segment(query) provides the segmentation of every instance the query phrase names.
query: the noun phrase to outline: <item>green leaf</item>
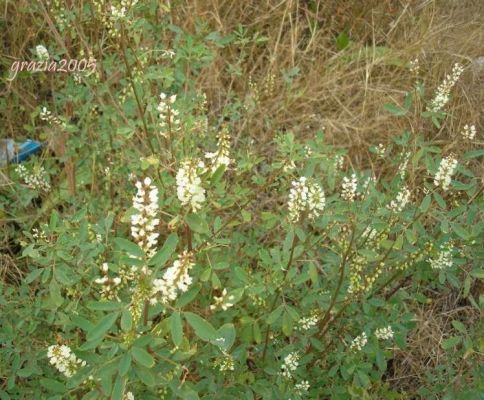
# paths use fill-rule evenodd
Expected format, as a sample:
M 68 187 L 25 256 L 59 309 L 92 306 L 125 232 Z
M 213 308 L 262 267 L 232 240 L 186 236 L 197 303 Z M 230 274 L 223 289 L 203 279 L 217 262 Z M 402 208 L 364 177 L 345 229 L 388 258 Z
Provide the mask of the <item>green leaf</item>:
M 453 320 L 452 323 L 453 327 L 458 331 L 464 334 L 467 334 L 467 332 L 466 328 L 464 324 L 457 320 Z
M 234 324 L 230 323 L 227 323 L 218 329 L 218 334 L 217 336 L 222 338 L 225 340 L 224 341 L 220 343 L 220 347 L 222 347 L 225 351 L 229 351 L 233 344 L 234 344 L 236 336 L 236 332 Z
M 439 193 L 435 192 L 433 193 L 434 197 L 434 198 L 440 207 L 444 209 L 446 208 L 446 204 L 445 201 Z
M 345 31 L 341 31 L 343 32 L 340 32 L 335 41 L 336 46 L 339 51 L 341 51 L 348 47 L 351 43 L 349 35 Z
M 403 235 L 399 235 L 396 239 L 393 245 L 393 248 L 399 250 L 401 250 L 403 245 Z
M 119 312 L 109 314 L 104 317 L 88 332 L 87 337 L 87 341 L 94 341 L 103 337 L 107 333 L 119 316 Z
M 123 376 L 118 375 L 115 382 L 112 392 L 111 396 L 111 400 L 122 400 L 124 394 L 126 382 L 126 377 L 121 377 Z
M 242 218 L 243 222 L 247 222 L 246 223 L 250 222 L 252 218 L 252 214 L 249 212 L 245 210 L 242 210 L 241 213 Z
M 319 273 L 316 267 L 313 263 L 310 263 L 308 269 L 309 276 L 311 280 L 313 287 L 319 287 Z
M 439 119 L 435 116 L 432 116 L 431 119 L 433 124 L 438 128 L 442 127 L 441 126 Z
M 52 392 L 57 393 L 65 393 L 66 389 L 65 385 L 62 383 L 56 380 L 47 378 L 44 378 L 40 379 L 40 384 L 47 389 Z
M 252 327 L 253 329 L 253 335 L 254 341 L 258 344 L 260 344 L 262 341 L 262 334 L 258 321 L 254 320 Z
M 141 365 L 145 367 L 150 368 L 154 366 L 154 359 L 145 349 L 138 347 L 133 347 L 131 350 L 132 355 L 135 361 Z
M 26 378 L 31 376 L 34 372 L 32 369 L 26 368 L 24 368 L 16 371 L 16 375 L 22 378 Z
M 118 371 L 120 376 L 122 376 L 126 375 L 130 368 L 132 360 L 132 355 L 128 352 L 122 356 L 118 365 Z
M 287 311 L 284 311 L 282 319 L 282 330 L 285 335 L 289 337 L 291 335 L 293 328 L 293 321 L 290 315 Z
M 452 230 L 460 237 L 465 240 L 468 240 L 470 237 L 470 235 L 465 228 L 461 225 L 457 223 L 451 223 Z
M 195 286 L 191 287 L 188 291 L 182 294 L 177 301 L 175 305 L 177 308 L 181 308 L 188 304 L 195 299 L 201 288 L 200 284 Z
M 103 338 L 102 336 L 98 338 L 93 340 L 88 340 L 83 343 L 79 348 L 79 350 L 84 351 L 86 351 L 94 349 L 102 343 Z
M 123 310 L 121 317 L 120 323 L 121 329 L 125 332 L 129 332 L 132 328 L 133 321 L 132 320 L 131 312 L 127 309 L 125 310 Z
M 366 372 L 362 371 L 363 370 L 359 370 L 357 371 L 358 377 L 363 387 L 368 387 L 370 384 L 370 380 Z
M 380 371 L 384 372 L 386 369 L 386 363 L 384 353 L 382 349 L 378 348 L 376 352 L 376 364 L 380 370 Z
M 144 367 L 139 365 L 135 365 L 133 369 L 136 375 L 143 384 L 149 387 L 154 386 L 157 382 L 153 373 L 150 369 Z
M 464 282 L 463 297 L 466 298 L 469 296 L 472 280 L 470 275 L 467 275 L 465 278 Z
M 144 251 L 136 244 L 126 239 L 117 237 L 118 238 L 114 238 L 114 242 L 116 246 L 117 247 L 122 250 L 126 251 L 127 253 L 137 257 L 143 257 L 144 255 Z
M 209 233 L 209 229 L 208 225 L 205 220 L 200 217 L 199 215 L 195 214 L 189 214 L 185 216 L 185 222 L 187 223 L 191 230 L 195 232 L 204 234 L 205 233 Z
M 78 315 L 75 315 L 71 317 L 71 319 L 72 323 L 77 327 L 78 327 L 87 332 L 93 328 L 93 324 L 85 318 Z
M 57 227 L 59 219 L 59 213 L 55 210 L 53 210 L 50 217 L 49 226 L 50 230 L 54 230 Z
M 174 344 L 178 347 L 181 345 L 183 338 L 183 330 L 181 317 L 179 312 L 174 312 L 170 318 L 170 324 L 171 336 Z
M 470 151 L 465 153 L 463 157 L 465 160 L 484 156 L 484 149 L 480 149 L 478 150 Z
M 214 184 L 218 183 L 218 182 L 225 172 L 226 166 L 222 164 L 216 169 L 212 176 L 212 183 Z
M 185 312 L 184 315 L 187 321 L 194 330 L 196 335 L 201 339 L 205 341 L 215 340 L 218 337 L 216 329 L 207 321 L 201 317 L 196 314 L 189 312 Z
M 396 116 L 401 116 L 405 115 L 408 111 L 409 110 L 400 107 L 400 106 L 391 103 L 388 103 L 384 104 L 384 109 L 392 114 Z
M 64 301 L 64 300 L 61 294 L 60 288 L 58 284 L 55 279 L 52 279 L 50 284 L 49 287 L 50 297 L 55 306 L 59 307 Z
M 289 314 L 291 318 L 294 322 L 299 320 L 300 318 L 300 317 L 296 310 L 292 307 L 288 305 L 286 305 L 285 308 L 288 313 Z
M 149 264 L 158 267 L 162 266 L 168 261 L 175 250 L 178 242 L 178 237 L 175 233 L 171 233 L 167 238 L 161 249 L 150 259 Z
M 431 197 L 430 195 L 426 195 L 421 204 L 419 208 L 422 213 L 423 213 L 427 212 L 431 204 Z
M 294 240 L 294 236 L 295 234 L 293 229 L 291 229 L 286 235 L 283 245 L 283 250 L 285 258 L 289 259 L 290 248 L 291 250 L 292 246 Z
M 268 325 L 272 324 L 278 320 L 282 313 L 284 309 L 284 305 L 280 305 L 273 311 L 269 314 L 266 321 Z
M 98 311 L 111 311 L 120 310 L 124 306 L 121 302 L 109 301 L 99 301 L 95 302 L 90 302 L 87 304 L 87 308 Z
M 405 95 L 404 102 L 404 107 L 408 112 L 410 109 L 412 104 L 413 98 L 413 96 L 411 92 L 409 92 Z
M 484 279 L 484 269 L 480 268 L 479 268 L 472 270 L 471 273 L 472 276 L 479 279 Z
M 195 391 L 191 388 L 186 385 L 183 385 L 180 390 L 180 392 L 178 396 L 180 399 L 187 400 L 198 400 L 200 399 L 197 392 Z
M 41 275 L 44 270 L 43 268 L 39 268 L 32 271 L 32 272 L 28 274 L 26 278 L 24 279 L 24 283 L 29 284 L 34 281 Z
M 442 345 L 441 345 L 444 350 L 447 350 L 452 348 L 459 344 L 462 338 L 461 336 L 455 336 L 450 338 L 449 338 L 442 341 Z
M 414 244 L 417 240 L 417 236 L 415 230 L 416 229 L 408 229 L 406 230 L 405 231 L 405 235 L 409 243 Z

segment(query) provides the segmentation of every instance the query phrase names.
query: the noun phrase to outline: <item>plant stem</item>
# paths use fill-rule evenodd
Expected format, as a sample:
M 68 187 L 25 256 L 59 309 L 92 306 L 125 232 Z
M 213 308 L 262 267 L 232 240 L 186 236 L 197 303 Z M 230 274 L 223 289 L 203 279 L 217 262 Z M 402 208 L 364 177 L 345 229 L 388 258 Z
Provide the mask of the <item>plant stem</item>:
M 124 26 L 122 26 L 122 33 L 121 40 L 122 54 L 129 80 L 131 86 L 135 97 L 138 109 L 139 114 L 142 121 L 144 131 L 147 142 L 152 154 L 156 154 L 154 147 L 150 139 L 144 111 L 137 91 L 134 82 L 131 70 L 126 54 L 125 37 L 125 33 Z M 160 171 L 156 168 L 159 181 L 163 185 Z
M 293 260 L 294 253 L 297 242 L 297 236 L 298 235 L 294 234 L 290 251 L 288 262 L 286 266 L 284 275 L 283 280 L 280 286 L 276 290 L 276 292 L 270 308 L 270 314 L 274 309 L 276 304 L 279 297 L 279 292 L 283 287 L 291 265 Z M 266 356 L 269 338 L 270 332 L 270 326 L 268 325 L 266 332 L 262 357 L 262 361 L 264 361 Z
M 192 233 L 190 228 L 187 223 L 186 225 L 185 223 L 185 232 L 187 244 L 187 248 L 190 253 L 193 249 L 192 248 Z
M 357 227 L 353 226 L 351 238 L 347 248 L 341 262 L 340 268 L 340 272 L 338 282 L 333 295 L 330 305 L 323 318 L 319 326 L 321 331 L 324 330 L 329 321 L 331 312 L 336 302 L 338 295 L 343 283 L 344 279 L 344 275 L 346 264 L 348 260 L 352 247 L 355 237 L 356 228 Z
M 144 303 L 143 316 L 143 320 L 144 326 L 147 326 L 148 324 L 149 306 L 149 301 L 147 300 L 146 299 Z

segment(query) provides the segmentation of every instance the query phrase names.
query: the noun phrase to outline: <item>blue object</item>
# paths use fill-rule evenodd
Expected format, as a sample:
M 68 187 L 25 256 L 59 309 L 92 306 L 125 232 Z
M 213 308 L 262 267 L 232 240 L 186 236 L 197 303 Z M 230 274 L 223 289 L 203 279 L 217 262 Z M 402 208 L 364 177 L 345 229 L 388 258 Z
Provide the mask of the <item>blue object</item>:
M 44 145 L 40 142 L 32 140 L 27 140 L 21 143 L 17 143 L 12 139 L 2 139 L 0 142 L 0 166 L 3 166 L 7 164 L 7 162 L 12 163 L 20 163 L 24 161 L 31 155 L 36 153 L 40 151 L 43 146 Z

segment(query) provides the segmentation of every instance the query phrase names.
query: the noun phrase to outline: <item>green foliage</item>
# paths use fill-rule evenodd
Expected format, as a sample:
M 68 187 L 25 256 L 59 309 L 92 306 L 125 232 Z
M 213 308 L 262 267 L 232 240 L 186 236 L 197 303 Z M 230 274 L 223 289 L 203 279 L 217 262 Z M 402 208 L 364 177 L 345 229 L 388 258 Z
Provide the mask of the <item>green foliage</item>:
M 346 152 L 327 143 L 322 130 L 306 141 L 289 132 L 277 133 L 270 152 L 231 130 L 252 104 L 235 96 L 223 110 L 206 104 L 197 89 L 197 80 L 222 49 L 240 49 L 241 62 L 249 61 L 248 44 L 264 45 L 267 38 L 242 26 L 224 36 L 199 22 L 193 33 L 176 26 L 160 2 L 148 1 L 128 8 L 126 17 L 106 25 L 107 9 L 100 12 L 88 1 L 82 9 L 52 10 L 56 29 L 86 53 L 83 42 L 89 38 L 98 63 L 96 74 L 67 75 L 62 81 L 51 81 L 54 96 L 36 107 L 26 128 L 48 140 L 65 136 L 65 153 L 43 154 L 23 164 L 32 173 L 42 164 L 52 191 L 29 186 L 12 165 L 6 167 L 13 184 L 0 188 L 0 204 L 14 225 L 18 264 L 23 268 L 17 281 L 6 277 L 1 284 L 1 374 L 0 399 L 40 398 L 53 399 L 127 399 L 129 391 L 139 399 L 173 398 L 192 399 L 406 398 L 388 386 L 385 374 L 398 349 L 404 351 L 415 322 L 412 306 L 429 303 L 428 292 L 455 288 L 478 310 L 482 302 L 471 288 L 482 277 L 481 179 L 465 161 L 482 158 L 482 150 L 470 150 L 458 155 L 460 162 L 447 191 L 433 183 L 445 152 L 421 132 L 405 131 L 395 138 L 375 171 L 350 169 Z M 448 382 L 435 372 L 436 390 L 430 383 L 420 395 L 458 398 L 452 383 L 461 377 L 457 364 L 474 361 L 481 350 L 475 340 L 479 329 L 453 318 L 451 336 L 443 338 L 440 348 L 448 354 Z M 153 252 L 129 230 L 140 211 L 132 200 L 145 176 L 158 191 L 155 231 L 159 235 Z M 199 208 L 184 204 L 177 189 L 184 160 L 206 160 L 198 175 L 205 196 Z M 384 109 L 399 118 L 427 118 L 438 128 L 448 117 L 444 112 L 420 112 L 419 105 L 425 102 L 423 82 L 402 100 L 403 105 L 386 104 Z M 301 201 L 298 222 L 291 221 L 289 195 L 299 177 L 324 190 L 324 210 Z M 69 377 L 49 362 L 48 347 L 53 345 L 67 345 L 80 363 Z M 178 95 L 172 106 L 180 126 L 160 127 L 159 92 Z M 222 156 L 206 157 L 220 147 L 226 129 L 231 163 L 209 164 Z M 58 46 L 52 37 L 45 37 L 56 58 L 68 57 L 67 49 Z M 302 71 L 295 66 L 278 74 L 289 85 Z M 343 32 L 334 40 L 338 51 L 352 46 L 349 36 Z M 43 105 L 59 117 L 59 124 L 39 119 Z M 162 291 L 166 282 L 179 285 L 172 299 Z M 389 338 L 378 338 L 374 331 L 388 326 L 393 330 Z M 180 285 L 182 264 L 190 278 Z M 297 360 L 293 369 L 287 362 L 292 354 Z M 367 336 L 358 350 L 355 338 Z M 39 75 L 39 82 L 45 86 L 45 76 Z M 407 190 L 410 198 L 400 204 Z M 163 53 L 169 45 L 174 54 Z M 354 173 L 355 186 L 348 185 Z

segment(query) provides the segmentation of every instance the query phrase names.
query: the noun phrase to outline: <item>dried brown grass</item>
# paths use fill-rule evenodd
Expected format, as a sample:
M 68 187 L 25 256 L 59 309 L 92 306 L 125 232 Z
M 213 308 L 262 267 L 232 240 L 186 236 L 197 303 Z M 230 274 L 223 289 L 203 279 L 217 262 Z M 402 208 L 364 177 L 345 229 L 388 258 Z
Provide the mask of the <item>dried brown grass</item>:
M 326 127 L 328 140 L 337 146 L 350 148 L 353 162 L 365 166 L 367 159 L 365 150 L 369 144 L 386 143 L 410 124 L 412 130 L 426 132 L 430 138 L 452 139 L 464 123 L 478 122 L 483 96 L 482 83 L 483 71 L 476 68 L 475 60 L 484 54 L 482 46 L 484 34 L 479 18 L 484 8 L 483 2 L 469 0 L 459 1 L 383 1 L 379 0 L 338 2 L 289 0 L 285 1 L 213 1 L 197 0 L 175 9 L 174 22 L 192 31 L 197 18 L 207 21 L 212 29 L 229 35 L 239 24 L 249 27 L 251 33 L 257 32 L 268 37 L 266 45 L 249 44 L 244 50 L 248 55 L 244 61 L 240 60 L 240 50 L 235 46 L 217 50 L 219 57 L 199 79 L 200 86 L 207 92 L 216 111 L 226 104 L 229 92 L 233 91 L 243 98 L 250 89 L 248 85 L 249 75 L 262 87 L 270 73 L 277 76 L 274 95 L 263 98 L 255 111 L 239 124 L 239 133 L 251 135 L 255 140 L 269 145 L 276 130 L 292 130 L 299 138 L 311 135 L 321 126 Z M 406 63 L 418 56 L 421 64 L 421 75 L 425 82 L 429 95 L 456 61 L 470 66 L 454 91 L 455 98 L 450 106 L 454 118 L 446 122 L 439 132 L 410 115 L 407 121 L 395 118 L 382 109 L 385 102 L 402 102 L 403 94 L 412 88 L 414 80 L 407 67 L 397 64 Z M 347 51 L 340 52 L 335 48 L 334 37 L 346 30 L 354 44 Z M 281 78 L 281 72 L 297 66 L 301 74 L 293 81 L 290 93 Z M 241 71 L 240 77 L 227 72 L 228 66 L 237 66 Z M 385 54 L 379 53 L 384 46 Z
M 450 290 L 446 292 L 426 292 L 429 303 L 416 305 L 414 309 L 416 326 L 409 334 L 408 345 L 405 349 L 395 349 L 394 357 L 385 377 L 385 381 L 390 384 L 393 389 L 405 394 L 411 398 L 415 398 L 417 389 L 424 387 L 431 387 L 436 383 L 429 380 L 440 376 L 440 383 L 453 388 L 457 393 L 464 389 L 466 385 L 472 383 L 472 371 L 476 364 L 483 361 L 482 356 L 476 353 L 469 353 L 461 357 L 455 358 L 447 351 L 442 348 L 443 341 L 453 336 L 463 335 L 454 329 L 452 321 L 457 320 L 470 329 L 478 329 L 480 321 L 480 312 L 456 290 Z M 443 366 L 455 369 L 453 380 L 448 380 L 448 372 L 443 375 Z M 472 291 L 477 299 L 482 289 L 482 285 L 478 280 Z

